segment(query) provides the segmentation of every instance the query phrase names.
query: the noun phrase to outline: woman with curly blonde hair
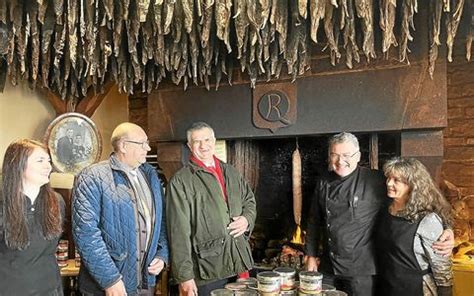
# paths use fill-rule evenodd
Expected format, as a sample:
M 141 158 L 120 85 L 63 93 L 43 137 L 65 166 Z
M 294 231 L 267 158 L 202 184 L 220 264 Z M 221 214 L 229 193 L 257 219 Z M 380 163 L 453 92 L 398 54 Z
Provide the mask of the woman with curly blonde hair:
M 386 210 L 382 211 L 377 229 L 377 252 L 380 277 L 378 283 L 379 293 L 386 295 L 452 295 L 452 263 L 450 259 L 437 254 L 433 250 L 432 245 L 443 232 L 444 225 L 451 225 L 452 221 L 451 208 L 449 204 L 437 188 L 425 166 L 419 161 L 413 158 L 397 158 L 390 159 L 384 166 L 384 171 L 386 178 L 387 194 L 391 201 Z

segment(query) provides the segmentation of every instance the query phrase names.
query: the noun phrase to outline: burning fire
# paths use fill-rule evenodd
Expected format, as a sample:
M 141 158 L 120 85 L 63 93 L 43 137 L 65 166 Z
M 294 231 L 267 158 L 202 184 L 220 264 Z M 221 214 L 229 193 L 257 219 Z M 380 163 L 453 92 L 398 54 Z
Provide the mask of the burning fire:
M 304 244 L 304 240 L 302 231 L 301 230 L 300 225 L 297 225 L 297 227 L 294 233 L 292 238 L 291 243 L 302 245 Z

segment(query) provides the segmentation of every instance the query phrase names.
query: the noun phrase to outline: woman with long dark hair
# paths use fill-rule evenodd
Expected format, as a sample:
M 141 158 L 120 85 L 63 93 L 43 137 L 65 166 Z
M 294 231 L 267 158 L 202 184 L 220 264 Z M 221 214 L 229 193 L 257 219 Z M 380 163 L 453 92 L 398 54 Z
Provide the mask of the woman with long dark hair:
M 401 295 L 419 296 L 452 295 L 451 289 L 453 280 L 451 259 L 437 254 L 433 251 L 432 244 L 438 239 L 446 225 L 451 225 L 452 221 L 451 206 L 437 188 L 425 166 L 419 161 L 413 158 L 397 158 L 390 159 L 384 166 L 384 172 L 387 179 L 387 194 L 391 201 L 386 210 L 382 211 L 379 225 L 377 229 L 377 243 L 378 273 L 380 278 L 378 282 L 378 295 L 396 296 Z
M 49 184 L 49 177 L 52 169 L 47 147 L 39 142 L 25 139 L 13 142 L 8 147 L 5 153 L 2 169 L 2 184 L 0 200 L 0 295 L 46 295 L 50 296 L 63 295 L 60 275 L 55 256 L 56 247 L 62 231 L 62 224 L 64 213 L 64 203 L 61 197 L 52 190 Z

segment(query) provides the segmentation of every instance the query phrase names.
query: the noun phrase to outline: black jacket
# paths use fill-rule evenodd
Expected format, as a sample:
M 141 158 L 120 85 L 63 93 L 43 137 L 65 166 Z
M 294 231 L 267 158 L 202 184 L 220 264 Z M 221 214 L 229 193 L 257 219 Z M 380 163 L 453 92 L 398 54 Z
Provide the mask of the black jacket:
M 348 176 L 342 178 L 333 173 L 317 181 L 307 226 L 306 245 L 306 255 L 320 257 L 321 261 L 319 271 L 326 273 L 346 276 L 365 275 L 372 275 L 376 273 L 374 253 L 374 240 L 373 235 L 376 218 L 386 198 L 385 178 L 381 172 L 360 167 Z

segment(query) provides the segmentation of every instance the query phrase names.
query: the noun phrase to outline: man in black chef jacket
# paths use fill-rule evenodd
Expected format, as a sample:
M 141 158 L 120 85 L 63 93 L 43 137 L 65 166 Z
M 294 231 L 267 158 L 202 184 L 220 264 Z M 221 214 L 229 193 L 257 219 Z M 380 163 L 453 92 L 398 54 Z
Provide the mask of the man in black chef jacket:
M 385 178 L 382 172 L 358 166 L 361 155 L 357 138 L 351 133 L 341 133 L 332 137 L 329 141 L 329 173 L 317 181 L 312 205 L 308 219 L 305 249 L 307 256 L 307 270 L 318 270 L 323 273 L 323 281 L 351 295 L 360 296 L 373 296 L 374 281 L 376 272 L 373 233 L 376 217 L 386 198 Z M 449 255 L 454 245 L 454 235 L 450 229 L 445 231 L 439 239 L 433 246 L 439 253 Z

